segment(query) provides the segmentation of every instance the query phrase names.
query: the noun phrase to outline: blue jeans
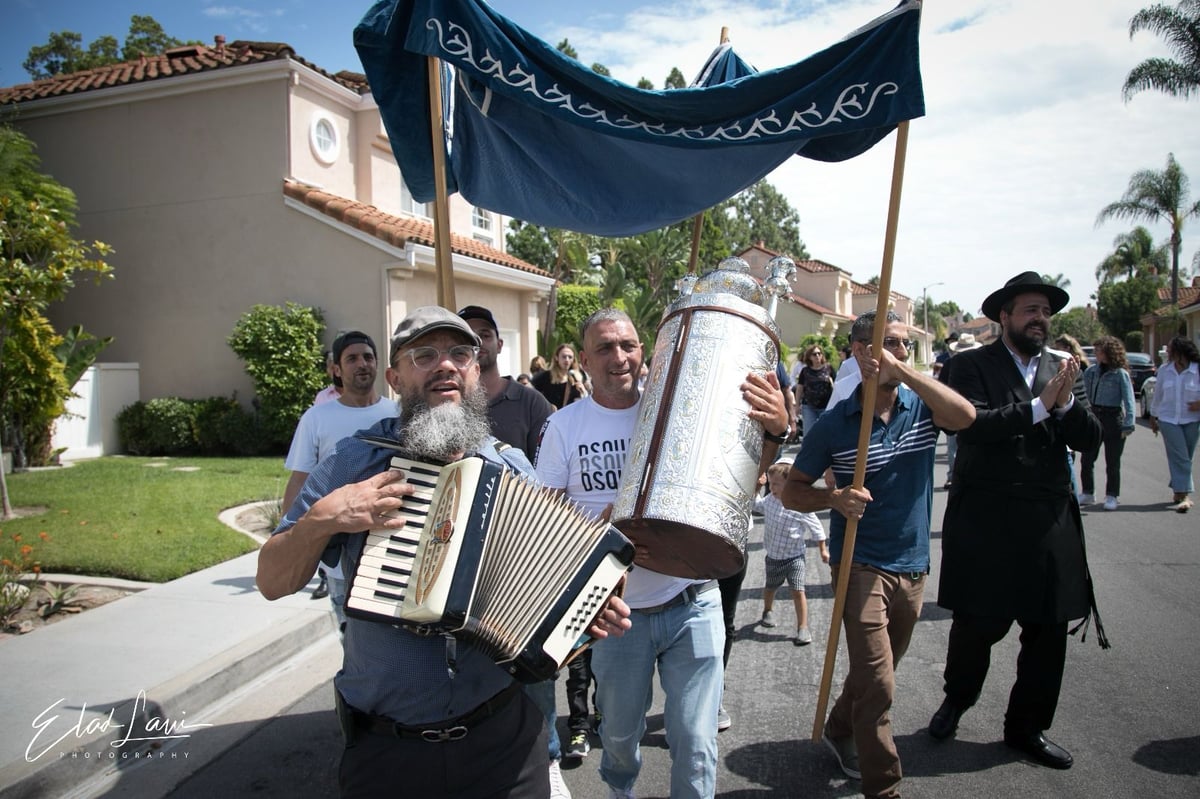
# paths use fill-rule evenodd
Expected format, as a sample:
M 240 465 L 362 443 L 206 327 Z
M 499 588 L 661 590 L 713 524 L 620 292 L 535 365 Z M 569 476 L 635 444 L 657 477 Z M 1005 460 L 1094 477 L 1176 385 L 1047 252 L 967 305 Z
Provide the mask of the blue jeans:
M 548 735 L 548 753 L 551 761 L 559 760 L 561 756 L 561 746 L 557 728 L 557 717 L 555 697 L 556 679 L 549 679 L 541 682 L 523 685 L 523 690 L 542 714 L 545 719 Z
M 602 718 L 599 734 L 604 748 L 599 773 L 604 782 L 614 789 L 631 791 L 641 768 L 640 741 L 646 729 L 645 717 L 651 705 L 654 668 L 656 664 L 665 696 L 664 720 L 671 757 L 671 799 L 710 798 L 715 794 L 717 755 L 717 717 L 722 697 L 724 630 L 720 592 L 712 590 L 699 595 L 693 602 L 648 615 L 635 610 L 631 613 L 632 628 L 622 636 L 599 641 L 593 648 L 592 668 L 597 684 L 597 706 Z
M 824 409 L 817 408 L 807 404 L 801 404 L 802 433 L 806 434 L 812 429 L 820 415 L 824 412 Z
M 1159 421 L 1159 429 L 1165 446 L 1170 475 L 1170 486 L 1173 492 L 1182 493 L 1191 493 L 1194 489 L 1192 474 L 1192 459 L 1197 446 L 1198 434 L 1200 434 L 1200 422 L 1193 422 L 1180 425 Z

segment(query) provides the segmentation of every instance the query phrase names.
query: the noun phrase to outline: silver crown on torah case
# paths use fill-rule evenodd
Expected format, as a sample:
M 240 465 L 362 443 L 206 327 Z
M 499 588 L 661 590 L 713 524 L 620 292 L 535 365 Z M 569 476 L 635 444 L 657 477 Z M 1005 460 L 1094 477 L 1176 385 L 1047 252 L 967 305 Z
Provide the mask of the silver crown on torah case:
M 763 442 L 763 426 L 751 418 L 740 387 L 749 372 L 769 373 L 775 371 L 779 350 L 779 332 L 773 318 L 777 297 L 786 294 L 795 266 L 789 258 L 777 257 L 768 264 L 769 277 L 763 285 L 751 276 L 748 263 L 732 256 L 701 277 L 687 276 L 676 285 L 683 294 L 664 311 L 638 418 L 611 515 L 611 522 L 637 546 L 635 564 L 669 575 L 694 578 L 722 578 L 742 569 Z

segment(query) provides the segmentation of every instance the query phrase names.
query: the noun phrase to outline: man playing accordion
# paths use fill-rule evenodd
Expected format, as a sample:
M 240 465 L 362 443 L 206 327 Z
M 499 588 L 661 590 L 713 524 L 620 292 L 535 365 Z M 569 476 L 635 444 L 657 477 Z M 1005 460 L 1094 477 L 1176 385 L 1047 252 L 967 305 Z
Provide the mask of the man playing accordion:
M 549 793 L 546 733 L 541 714 L 504 669 L 470 645 L 439 635 L 421 636 L 392 625 L 350 617 L 344 634 L 344 665 L 335 678 L 339 712 L 346 743 L 338 778 L 343 797 L 372 796 L 398 792 L 421 797 L 542 797 Z M 489 433 L 486 394 L 479 381 L 478 337 L 458 315 L 437 306 L 419 307 L 398 324 L 391 343 L 386 380 L 400 398 L 400 417 L 383 420 L 367 431 L 368 437 L 390 442 L 419 460 L 451 462 L 471 452 L 529 476 L 534 472 L 523 452 L 500 444 Z M 395 529 L 404 523 L 392 515 L 414 491 L 403 472 L 387 468 L 396 450 L 355 436 L 339 443 L 336 453 L 318 466 L 260 554 L 256 584 L 268 600 L 300 591 L 312 577 L 320 561 L 355 563 L 367 530 Z M 622 634 L 629 626 L 627 605 L 612 597 L 587 632 L 596 639 Z

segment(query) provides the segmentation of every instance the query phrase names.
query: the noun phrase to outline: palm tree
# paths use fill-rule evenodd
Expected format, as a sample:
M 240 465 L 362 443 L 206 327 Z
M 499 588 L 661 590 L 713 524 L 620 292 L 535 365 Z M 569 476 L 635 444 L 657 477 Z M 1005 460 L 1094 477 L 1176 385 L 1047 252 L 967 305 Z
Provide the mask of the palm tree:
M 1133 174 L 1121 200 L 1107 205 L 1099 214 L 1096 222 L 1097 226 L 1112 218 L 1123 219 L 1131 221 L 1166 222 L 1171 228 L 1170 246 L 1172 258 L 1171 283 L 1171 303 L 1178 307 L 1179 263 L 1183 223 L 1190 217 L 1200 217 L 1200 201 L 1190 205 L 1188 178 L 1172 154 L 1169 152 L 1165 171 L 1142 170 Z M 1191 0 L 1197 4 L 1200 0 Z
M 1112 282 L 1121 277 L 1131 279 L 1138 275 L 1145 276 L 1153 271 L 1160 276 L 1165 275 L 1167 264 L 1167 246 L 1155 247 L 1152 236 L 1146 228 L 1139 225 L 1129 232 L 1120 234 L 1113 241 L 1114 251 L 1105 258 L 1097 267 L 1095 273 L 1097 279 L 1101 284 Z
M 1194 92 L 1200 94 L 1200 0 L 1180 0 L 1174 9 L 1162 3 L 1140 10 L 1131 18 L 1129 28 L 1131 39 L 1138 31 L 1148 30 L 1163 38 L 1178 60 L 1158 57 L 1145 60 L 1128 74 L 1122 92 L 1126 102 L 1137 92 L 1146 89 L 1156 89 L 1172 96 L 1187 98 Z
M 1041 277 L 1044 283 L 1050 285 L 1065 289 L 1069 287 L 1071 282 L 1063 273 L 1059 273 L 1053 276 L 1047 273 L 1043 273 Z

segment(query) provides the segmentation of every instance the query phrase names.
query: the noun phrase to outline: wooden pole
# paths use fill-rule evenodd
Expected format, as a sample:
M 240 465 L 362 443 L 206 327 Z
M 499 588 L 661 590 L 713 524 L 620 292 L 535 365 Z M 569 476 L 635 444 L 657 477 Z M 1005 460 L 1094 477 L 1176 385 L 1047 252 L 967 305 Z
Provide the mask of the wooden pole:
M 688 274 L 696 274 L 697 262 L 703 222 L 705 211 L 702 211 L 694 217 L 690 255 L 688 265 Z M 729 40 L 729 30 L 727 26 L 722 26 L 720 33 L 720 44 L 726 44 Z
M 431 121 L 431 147 L 435 182 L 434 223 L 435 272 L 437 281 L 437 300 L 439 305 L 452 311 L 456 309 L 446 173 L 445 141 L 441 87 L 441 64 L 438 58 L 429 55 L 427 59 L 429 102 Z
M 875 354 L 881 351 L 890 294 L 890 288 L 908 135 L 909 122 L 905 120 L 898 124 L 890 198 L 872 344 Z M 858 524 L 858 519 L 851 518 L 847 520 L 830 627 L 812 734 L 812 741 L 821 741 L 836 659 Z M 862 382 L 862 405 L 863 409 L 853 481 L 853 488 L 862 489 L 865 480 L 866 458 L 874 417 L 874 408 L 878 390 L 878 375 Z

